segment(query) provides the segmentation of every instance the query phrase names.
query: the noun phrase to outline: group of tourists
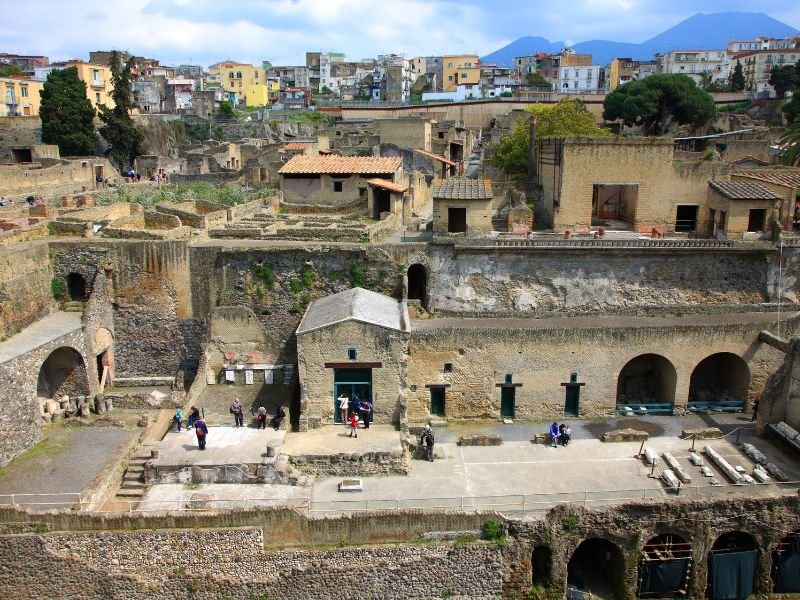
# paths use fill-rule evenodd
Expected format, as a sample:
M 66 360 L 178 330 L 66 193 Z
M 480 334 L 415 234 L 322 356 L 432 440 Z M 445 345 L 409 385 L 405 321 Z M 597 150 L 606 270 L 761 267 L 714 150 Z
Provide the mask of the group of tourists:
M 553 447 L 557 448 L 559 443 L 563 446 L 567 446 L 571 440 L 572 432 L 571 427 L 567 424 L 558 424 L 557 422 L 553 422 L 550 427 L 549 433 L 551 438 Z
M 208 427 L 201 415 L 200 411 L 196 406 L 191 406 L 188 418 L 188 430 L 194 430 L 198 441 L 199 450 L 205 450 L 206 446 L 206 438 L 208 434 Z M 234 402 L 231 403 L 229 410 L 234 416 L 235 427 L 243 427 L 243 407 L 239 398 L 235 398 Z M 278 405 L 275 415 L 272 418 L 270 424 L 277 432 L 286 417 L 286 413 L 282 406 Z M 268 420 L 266 408 L 260 405 L 256 414 L 259 429 L 265 429 Z M 177 408 L 174 414 L 173 419 L 177 432 L 181 432 L 184 415 L 181 408 Z
M 368 398 L 363 400 L 359 399 L 358 395 L 354 394 L 352 400 L 348 397 L 346 393 L 341 393 L 337 400 L 340 414 L 341 422 L 350 429 L 350 437 L 358 437 L 358 431 L 359 423 L 363 423 L 364 429 L 369 429 L 372 410 L 372 404 Z

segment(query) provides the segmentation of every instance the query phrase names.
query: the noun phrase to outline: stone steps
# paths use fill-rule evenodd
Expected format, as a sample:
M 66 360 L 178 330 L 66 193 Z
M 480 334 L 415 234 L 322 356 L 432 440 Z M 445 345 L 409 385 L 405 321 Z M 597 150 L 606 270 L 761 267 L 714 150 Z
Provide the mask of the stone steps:
M 123 475 L 121 485 L 115 496 L 117 500 L 131 503 L 129 507 L 131 510 L 137 507 L 131 502 L 140 500 L 148 489 L 144 482 L 144 465 L 151 457 L 149 450 L 144 449 L 140 449 L 131 459 Z
M 83 313 L 85 307 L 85 303 L 81 301 L 67 301 L 63 306 L 63 312 L 74 312 Z

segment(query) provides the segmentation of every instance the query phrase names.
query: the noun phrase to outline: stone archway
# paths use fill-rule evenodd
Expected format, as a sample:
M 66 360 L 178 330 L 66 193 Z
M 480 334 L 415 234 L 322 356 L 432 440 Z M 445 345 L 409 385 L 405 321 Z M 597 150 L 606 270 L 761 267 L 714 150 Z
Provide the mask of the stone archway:
M 418 300 L 421 306 L 427 310 L 428 300 L 427 302 L 428 288 L 428 270 L 423 264 L 415 263 L 409 267 L 407 275 L 408 279 L 408 300 Z
M 750 382 L 750 371 L 746 362 L 739 356 L 732 353 L 724 352 L 711 355 L 702 360 L 695 368 L 692 373 L 690 382 L 689 397 L 689 402 L 715 402 L 731 400 L 746 401 Z
M 84 301 L 88 298 L 87 291 L 87 282 L 83 275 L 74 272 L 68 274 L 66 278 L 68 295 L 71 301 Z
M 692 569 L 692 546 L 685 539 L 676 534 L 667 533 L 653 537 L 645 543 L 642 549 L 638 570 L 637 597 L 652 598 L 671 598 L 677 596 L 686 596 L 689 592 L 689 586 Z
M 642 354 L 628 361 L 619 374 L 617 385 L 617 405 L 634 407 L 642 405 L 660 403 L 674 405 L 677 376 L 676 369 L 670 361 L 661 355 L 653 354 Z
M 90 387 L 85 363 L 83 357 L 78 351 L 71 347 L 63 346 L 51 352 L 40 368 L 37 383 L 37 396 L 44 398 L 58 398 L 64 395 L 73 396 L 81 395 L 86 396 L 90 394 Z
M 772 549 L 772 568 L 771 577 L 774 593 L 800 593 L 800 530 L 791 533 L 780 540 Z
M 708 556 L 708 564 L 707 597 L 714 600 L 744 599 L 753 594 L 758 557 L 758 543 L 752 535 L 739 531 L 733 531 L 722 534 L 716 539 Z
M 625 561 L 623 551 L 614 543 L 604 538 L 589 538 L 580 543 L 572 555 L 567 566 L 567 596 L 591 593 L 593 598 L 598 598 L 606 600 L 621 599 L 625 588 Z

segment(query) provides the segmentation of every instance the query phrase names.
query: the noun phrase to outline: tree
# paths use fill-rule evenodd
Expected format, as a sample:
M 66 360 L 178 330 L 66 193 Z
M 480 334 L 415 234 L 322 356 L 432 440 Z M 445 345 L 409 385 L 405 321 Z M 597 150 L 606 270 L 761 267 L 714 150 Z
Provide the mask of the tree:
M 598 127 L 595 123 L 594 117 L 580 100 L 563 99 L 556 104 L 535 104 L 524 109 L 536 119 L 536 138 L 551 136 L 565 137 L 582 135 L 587 136 L 609 136 L 609 132 Z M 520 123 L 512 133 L 501 137 L 494 149 L 492 164 L 511 174 L 527 174 L 530 142 L 529 124 L 527 120 Z
M 798 88 L 799 80 L 798 73 L 794 65 L 786 65 L 778 67 L 774 67 L 771 71 L 768 83 L 774 87 L 777 98 L 783 98 L 788 91 L 793 91 Z
M 96 139 L 94 124 L 95 110 L 87 97 L 86 84 L 78 78 L 78 73 L 75 67 L 55 69 L 50 72 L 40 94 L 41 100 L 39 113 L 42 124 L 42 143 L 58 145 L 61 154 L 65 156 L 83 156 L 95 154 Z
M 17 64 L 0 64 L 0 77 L 9 77 L 23 75 L 21 68 Z
M 745 79 L 741 63 L 738 59 L 731 78 L 730 86 L 731 84 L 731 91 L 735 92 L 739 92 L 744 91 L 745 85 Z
M 603 117 L 608 121 L 621 120 L 628 126 L 636 125 L 642 127 L 645 135 L 662 135 L 668 131 L 672 123 L 687 124 L 695 128 L 701 126 L 715 115 L 716 111 L 712 96 L 700 89 L 690 77 L 682 74 L 658 74 L 622 85 L 605 97 Z
M 230 118 L 234 118 L 235 114 L 232 103 L 226 100 L 220 102 L 219 108 L 221 113 L 225 116 Z
M 782 155 L 782 159 L 785 164 L 793 166 L 800 166 L 800 120 L 797 120 L 789 126 L 780 141 L 786 153 Z
M 103 105 L 99 106 L 100 118 L 105 124 L 100 130 L 101 134 L 110 145 L 106 153 L 117 166 L 121 172 L 125 172 L 138 155 L 142 154 L 143 140 L 142 130 L 135 125 L 130 116 L 130 112 L 133 107 L 133 99 L 131 86 L 132 70 L 134 64 L 132 56 L 124 66 L 118 51 L 112 51 L 109 62 L 113 91 L 111 96 L 115 106 L 111 109 Z

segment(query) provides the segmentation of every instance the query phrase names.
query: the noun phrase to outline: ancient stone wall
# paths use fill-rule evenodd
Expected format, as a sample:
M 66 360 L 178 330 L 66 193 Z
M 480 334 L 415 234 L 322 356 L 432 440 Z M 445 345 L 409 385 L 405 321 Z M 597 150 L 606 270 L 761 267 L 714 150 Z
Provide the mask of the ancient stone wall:
M 48 258 L 48 245 L 43 242 L 32 242 L 25 245 L 17 245 L 12 248 L 0 248 L 0 337 L 8 337 L 51 312 L 55 307 L 51 285 L 52 274 Z

